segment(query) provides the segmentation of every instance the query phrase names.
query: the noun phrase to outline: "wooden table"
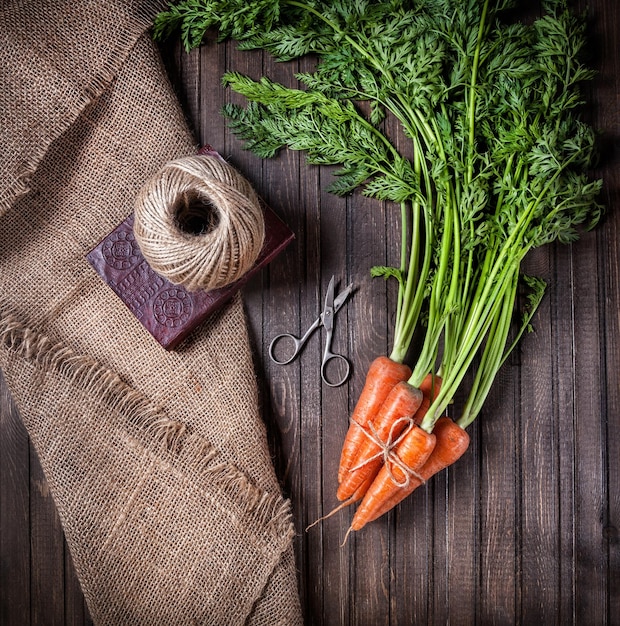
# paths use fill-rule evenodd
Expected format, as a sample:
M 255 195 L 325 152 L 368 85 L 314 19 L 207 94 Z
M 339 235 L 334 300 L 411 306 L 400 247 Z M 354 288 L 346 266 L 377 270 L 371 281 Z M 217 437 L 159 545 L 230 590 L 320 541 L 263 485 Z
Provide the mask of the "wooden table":
M 399 215 L 395 208 L 357 196 L 342 200 L 326 193 L 330 170 L 306 165 L 303 156 L 288 151 L 265 162 L 242 150 L 219 115 L 221 105 L 233 97 L 218 82 L 225 68 L 292 84 L 292 71 L 311 68 L 309 63 L 277 64 L 261 53 L 240 53 L 231 45 L 208 45 L 187 55 L 172 43 L 163 49 L 167 67 L 199 140 L 213 145 L 237 166 L 296 233 L 296 242 L 244 290 L 264 414 L 282 487 L 291 500 L 298 532 L 295 542 L 302 604 L 307 624 L 499 624 L 620 624 L 620 385 L 620 211 L 620 5 L 614 0 L 590 0 L 592 47 L 600 72 L 592 93 L 591 117 L 601 131 L 603 196 L 609 215 L 599 228 L 572 245 L 542 248 L 526 260 L 527 268 L 550 281 L 548 293 L 534 320 L 535 329 L 502 370 L 482 414 L 471 429 L 472 447 L 456 466 L 436 477 L 391 513 L 340 545 L 352 515 L 347 510 L 304 533 L 305 526 L 335 506 L 336 473 L 341 443 L 369 361 L 390 349 L 395 294 L 389 285 L 368 275 L 371 264 L 396 263 Z M 90 623 L 44 476 L 5 386 L 0 380 L 0 623 L 9 625 Z M 301 331 L 314 320 L 332 274 L 343 284 L 356 283 L 356 293 L 337 318 L 334 348 L 347 354 L 354 366 L 350 383 L 336 389 L 322 385 L 319 375 L 322 341 L 316 336 L 295 363 L 283 367 L 271 364 L 266 353 L 271 337 L 282 331 Z

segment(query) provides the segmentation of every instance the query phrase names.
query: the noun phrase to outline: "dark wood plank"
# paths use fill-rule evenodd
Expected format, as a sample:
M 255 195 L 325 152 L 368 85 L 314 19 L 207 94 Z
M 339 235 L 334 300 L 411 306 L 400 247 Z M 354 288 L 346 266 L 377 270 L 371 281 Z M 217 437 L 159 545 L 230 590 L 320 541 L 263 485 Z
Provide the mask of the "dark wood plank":
M 262 285 L 249 285 L 244 295 L 249 310 L 253 299 L 261 315 L 260 343 L 258 352 L 264 389 L 263 415 L 273 436 L 277 472 L 287 496 L 291 497 L 298 536 L 303 538 L 306 521 L 303 493 L 313 493 L 315 498 L 321 497 L 316 489 L 308 490 L 304 482 L 308 470 L 302 456 L 305 426 L 308 438 L 320 443 L 316 430 L 321 422 L 312 418 L 319 413 L 320 399 L 319 395 L 320 383 L 317 360 L 320 347 L 319 336 L 314 336 L 299 358 L 285 366 L 274 364 L 268 356 L 270 342 L 278 333 L 289 332 L 298 335 L 314 321 L 318 312 L 315 306 L 303 311 L 304 304 L 312 301 L 307 292 L 314 293 L 319 289 L 318 276 L 314 284 L 307 280 L 307 242 L 305 238 L 304 211 L 300 211 L 301 196 L 299 187 L 301 160 L 301 154 L 284 152 L 276 158 L 262 163 L 262 182 L 265 198 L 296 234 L 295 242 L 262 274 Z M 298 63 L 276 65 L 270 58 L 263 58 L 261 71 L 290 86 L 297 85 L 292 75 L 298 68 Z M 299 542 L 296 546 L 296 557 L 300 573 L 300 588 L 305 589 L 307 560 Z M 315 462 L 321 457 L 319 452 L 314 457 L 314 486 L 320 483 L 320 465 Z M 303 595 L 301 599 L 303 606 L 306 599 Z M 314 571 L 311 579 L 317 577 Z M 311 198 L 313 189 L 309 189 Z
M 0 370 L 0 620 L 1 624 L 30 624 L 30 554 L 30 507 L 29 502 L 30 460 L 29 439 L 20 419 L 16 408 L 6 387 L 3 375 Z
M 220 110 L 226 96 L 225 89 L 221 82 L 221 76 L 226 67 L 227 45 L 216 45 L 216 32 L 210 32 L 205 42 L 205 46 L 196 51 L 200 53 L 198 68 L 200 75 L 200 80 L 196 87 L 194 98 L 198 101 L 198 105 L 191 117 L 193 124 L 199 128 L 198 140 L 201 145 L 209 144 L 226 156 L 227 142 L 228 137 L 226 126 L 222 122 Z
M 607 216 L 601 229 L 596 232 L 597 257 L 599 270 L 598 295 L 600 359 L 593 374 L 600 376 L 601 395 L 597 404 L 598 413 L 585 414 L 583 420 L 587 422 L 591 414 L 600 425 L 603 450 L 595 452 L 602 457 L 602 469 L 606 492 L 603 496 L 600 524 L 593 532 L 602 542 L 602 553 L 605 560 L 606 609 L 605 618 L 610 625 L 620 623 L 620 529 L 620 490 L 617 485 L 620 474 L 620 436 L 617 417 L 620 413 L 620 349 L 617 342 L 620 331 L 620 214 L 618 210 L 620 203 L 620 7 L 618 3 L 599 0 L 590 3 L 597 31 L 603 35 L 596 41 L 600 71 L 593 90 L 594 110 L 593 119 L 597 127 L 602 129 L 603 157 L 599 171 L 605 182 L 603 201 L 607 208 Z M 590 480 L 580 473 L 579 480 L 586 482 L 581 489 L 591 489 Z
M 31 453 L 30 497 L 31 525 L 30 536 L 32 551 L 31 574 L 32 622 L 42 626 L 60 624 L 64 622 L 64 539 L 61 526 L 48 484 L 33 447 Z
M 479 533 L 480 539 L 480 576 L 478 584 L 480 622 L 516 623 L 520 581 L 518 577 L 519 565 L 519 501 L 520 471 L 518 455 L 519 411 L 519 368 L 508 361 L 500 372 L 494 389 L 490 394 L 479 419 L 483 445 L 481 453 Z
M 324 530 L 322 524 L 305 531 L 307 527 L 326 514 L 331 495 L 324 492 L 322 484 L 322 443 L 323 439 L 322 402 L 322 388 L 320 376 L 321 351 L 319 337 L 317 341 L 298 363 L 299 407 L 299 453 L 301 481 L 299 491 L 295 493 L 295 503 L 299 516 L 300 536 L 297 552 L 299 560 L 301 601 L 309 620 L 321 623 L 323 614 Z M 315 269 L 320 266 L 320 169 L 307 167 L 301 162 L 298 207 L 305 209 L 301 212 L 292 207 L 291 213 L 299 214 L 290 223 L 293 228 L 297 227 L 297 264 L 296 283 L 297 297 L 291 301 L 298 303 L 300 329 L 307 328 L 316 319 L 319 304 L 321 275 Z M 291 397 L 280 410 L 285 411 L 290 408 Z M 273 324 L 272 331 L 276 333 L 282 331 Z M 278 306 L 287 301 L 278 297 Z
M 352 390 L 351 412 L 355 400 L 361 391 L 370 362 L 379 355 L 389 353 L 388 337 L 385 329 L 388 323 L 386 292 L 386 282 L 370 278 L 370 268 L 374 265 L 387 263 L 385 221 L 385 206 L 378 202 L 364 198 L 356 194 L 348 202 L 350 215 L 347 226 L 347 244 L 350 263 L 351 279 L 359 288 L 348 310 L 351 316 L 349 353 L 355 366 L 355 386 Z M 390 615 L 391 554 L 390 531 L 390 516 L 367 526 L 350 538 L 356 565 L 352 582 L 351 617 L 353 623 L 361 623 L 365 620 L 378 625 L 389 623 Z M 335 467 L 330 479 L 335 489 L 337 472 Z M 342 444 L 342 438 L 335 447 L 337 457 Z
M 559 504 L 559 531 L 558 536 L 560 553 L 566 557 L 561 559 L 559 573 L 560 604 L 558 613 L 560 620 L 572 619 L 575 595 L 574 556 L 575 512 L 575 425 L 577 417 L 575 398 L 575 381 L 572 366 L 575 355 L 575 339 L 576 335 L 575 322 L 576 314 L 571 304 L 576 285 L 573 267 L 573 250 L 568 246 L 558 246 L 555 251 L 554 261 L 555 269 L 553 286 L 550 297 L 552 301 L 554 323 L 553 350 L 554 358 L 552 379 L 555 383 L 553 387 L 553 418 L 556 425 L 556 440 L 558 459 L 558 482 L 562 485 Z M 591 260 L 588 264 L 591 270 Z
M 604 381 L 601 377 L 601 313 L 598 309 L 599 279 L 596 263 L 596 247 L 597 233 L 591 233 L 574 247 L 580 258 L 573 263 L 576 288 L 574 300 L 575 317 L 579 320 L 574 333 L 575 361 L 579 364 L 574 376 L 574 394 L 575 412 L 573 434 L 574 439 L 575 521 L 574 529 L 576 610 L 577 619 L 590 620 L 594 623 L 604 623 L 606 614 L 607 562 L 607 543 L 603 533 L 608 488 L 605 467 L 605 424 L 602 419 L 605 390 Z M 566 369 L 564 379 L 571 376 L 565 363 Z
M 433 549 L 428 558 L 434 563 L 436 551 L 441 559 L 440 567 L 435 566 L 433 585 L 437 585 L 438 589 L 430 589 L 433 606 L 432 618 L 435 624 L 471 622 L 477 614 L 477 589 L 481 555 L 480 536 L 480 513 L 479 509 L 480 489 L 479 469 L 481 450 L 479 423 L 474 423 L 469 429 L 471 443 L 466 455 L 455 465 L 437 476 L 434 487 L 435 526 L 433 530 Z M 458 407 L 462 405 L 464 398 L 461 393 L 455 398 L 455 405 L 449 413 L 456 418 Z
M 559 556 L 556 530 L 558 523 L 556 426 L 553 420 L 552 345 L 551 310 L 549 297 L 542 302 L 536 317 L 536 341 L 524 343 L 522 347 L 520 400 L 521 422 L 521 526 L 522 538 L 521 553 L 522 579 L 521 618 L 527 623 L 555 623 L 559 592 L 556 571 Z M 550 276 L 549 249 L 538 249 L 530 256 L 524 270 L 548 280 Z
M 351 565 L 353 544 L 340 548 L 349 524 L 349 510 L 327 520 L 323 525 L 322 532 L 323 571 L 322 576 L 322 611 L 319 623 L 329 623 L 329 619 L 347 623 L 355 609 L 351 602 L 355 573 Z M 348 211 L 347 201 L 329 194 L 325 190 L 331 179 L 331 168 L 321 168 L 319 182 L 319 226 L 320 246 L 319 258 L 315 259 L 321 265 L 307 270 L 321 277 L 321 288 L 314 305 L 320 310 L 329 280 L 333 274 L 343 289 L 353 277 L 348 274 L 348 242 L 346 238 Z M 336 506 L 337 472 L 341 445 L 348 427 L 350 389 L 357 372 L 353 370 L 354 379 L 340 387 L 333 388 L 322 385 L 321 390 L 321 412 L 315 418 L 321 421 L 321 486 L 323 515 Z M 356 293 L 336 317 L 333 349 L 347 354 L 355 364 L 350 345 L 352 329 L 350 320 L 354 317 L 354 308 L 358 299 Z M 306 484 L 308 490 L 314 487 L 310 484 Z
M 295 493 L 297 505 L 302 503 L 299 495 L 302 490 L 300 468 L 300 413 L 303 402 L 302 380 L 304 360 L 300 357 L 286 367 L 274 363 L 268 357 L 269 345 L 273 337 L 282 332 L 291 332 L 297 335 L 311 323 L 301 319 L 300 302 L 306 297 L 300 288 L 306 284 L 303 262 L 303 244 L 297 235 L 305 232 L 302 224 L 303 214 L 298 208 L 300 203 L 299 186 L 300 154 L 286 151 L 275 159 L 268 160 L 262 163 L 261 181 L 267 201 L 296 234 L 296 239 L 282 257 L 278 258 L 244 292 L 248 310 L 252 310 L 252 301 L 260 315 L 261 330 L 256 329 L 256 342 L 260 341 L 258 354 L 265 355 L 261 362 L 266 393 L 265 398 L 265 417 L 278 433 L 278 455 L 280 462 L 277 471 L 286 488 L 288 494 Z M 267 72 L 280 82 L 294 86 L 295 82 L 292 77 L 298 65 L 276 66 L 272 60 L 264 59 L 261 71 Z M 287 411 L 289 402 L 296 397 L 296 412 Z M 316 335 L 310 343 L 313 349 L 321 343 Z

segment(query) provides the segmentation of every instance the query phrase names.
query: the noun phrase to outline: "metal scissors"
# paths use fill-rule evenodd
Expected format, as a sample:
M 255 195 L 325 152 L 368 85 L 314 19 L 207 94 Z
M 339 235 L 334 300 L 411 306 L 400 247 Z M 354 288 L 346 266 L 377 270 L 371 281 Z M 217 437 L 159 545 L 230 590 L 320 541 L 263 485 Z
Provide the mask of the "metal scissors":
M 273 362 L 280 365 L 288 364 L 297 357 L 307 341 L 314 331 L 322 325 L 326 331 L 326 337 L 324 351 L 321 366 L 321 378 L 326 385 L 333 387 L 342 385 L 349 378 L 350 368 L 350 362 L 341 354 L 331 352 L 331 345 L 333 330 L 334 316 L 342 306 L 353 290 L 353 284 L 349 285 L 335 298 L 335 277 L 332 276 L 328 286 L 323 310 L 321 314 L 300 338 L 290 333 L 282 333 L 273 338 L 269 347 L 269 355 Z M 331 381 L 326 374 L 327 367 L 330 362 L 336 362 L 336 360 L 344 364 L 340 367 L 345 370 L 342 376 L 338 381 Z M 292 342 L 293 350 L 292 354 L 287 351 L 287 356 L 281 359 L 277 358 L 274 352 L 276 346 L 283 339 L 287 340 L 287 345 Z

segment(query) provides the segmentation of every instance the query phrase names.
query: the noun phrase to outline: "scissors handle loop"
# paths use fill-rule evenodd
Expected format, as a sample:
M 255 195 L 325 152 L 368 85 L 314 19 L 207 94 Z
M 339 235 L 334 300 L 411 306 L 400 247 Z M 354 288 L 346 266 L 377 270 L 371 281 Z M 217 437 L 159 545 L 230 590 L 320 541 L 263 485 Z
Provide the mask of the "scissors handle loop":
M 297 357 L 303 345 L 299 338 L 289 333 L 283 333 L 274 337 L 271 342 L 269 348 L 269 354 L 272 361 L 279 365 L 284 365 L 289 363 Z M 276 347 L 280 346 L 280 352 L 284 352 L 285 356 L 282 358 L 278 358 L 275 353 Z M 293 348 L 291 352 L 291 348 L 290 343 Z
M 349 376 L 350 372 L 350 363 L 346 357 L 341 354 L 332 353 L 327 345 L 326 347 L 321 366 L 321 378 L 325 384 L 331 387 L 337 387 L 345 383 Z M 330 378 L 327 370 L 330 363 L 332 363 L 332 368 L 336 367 L 336 371 L 343 371 L 342 375 L 337 380 L 333 380 Z M 338 365 L 333 365 L 338 361 Z
M 320 325 L 322 319 L 318 318 L 308 329 L 301 338 L 289 333 L 283 333 L 276 336 L 272 339 L 269 348 L 269 355 L 273 362 L 280 365 L 288 364 L 296 358 L 311 335 Z M 284 353 L 281 358 L 277 358 L 275 351 L 277 345 L 281 345 L 279 351 Z M 292 343 L 292 352 L 290 347 Z

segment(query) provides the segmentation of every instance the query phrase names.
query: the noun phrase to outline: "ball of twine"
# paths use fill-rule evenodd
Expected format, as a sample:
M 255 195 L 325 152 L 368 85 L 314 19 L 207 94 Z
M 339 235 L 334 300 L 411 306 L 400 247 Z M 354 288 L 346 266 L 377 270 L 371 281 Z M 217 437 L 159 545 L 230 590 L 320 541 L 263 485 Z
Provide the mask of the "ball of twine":
M 200 155 L 182 158 L 168 163 L 143 187 L 136 200 L 134 215 L 134 235 L 145 259 L 154 271 L 175 284 L 182 285 L 189 291 L 214 289 L 226 286 L 242 277 L 254 264 L 262 248 L 264 240 L 264 217 L 257 195 L 248 181 L 231 166 L 218 156 Z

